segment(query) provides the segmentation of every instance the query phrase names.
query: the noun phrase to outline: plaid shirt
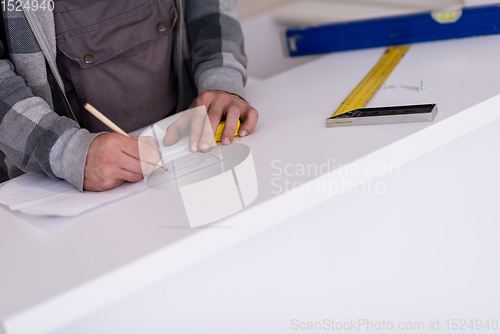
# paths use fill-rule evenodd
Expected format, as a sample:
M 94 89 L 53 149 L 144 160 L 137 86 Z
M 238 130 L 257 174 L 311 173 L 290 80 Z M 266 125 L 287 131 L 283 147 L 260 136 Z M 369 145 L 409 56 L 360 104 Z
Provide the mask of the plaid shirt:
M 0 62 L 0 149 L 6 156 L 5 162 L 11 177 L 30 172 L 54 178 L 64 179 L 83 191 L 84 170 L 88 149 L 92 141 L 98 134 L 92 134 L 78 125 L 73 116 L 64 94 L 64 88 L 55 63 L 56 47 L 53 14 L 46 10 L 32 11 L 28 9 L 21 11 L 3 9 L 3 25 L 0 24 L 0 54 L 4 55 Z M 174 64 L 179 84 L 178 111 L 186 110 L 198 94 L 208 90 L 221 90 L 244 97 L 247 59 L 244 52 L 242 31 L 238 19 L 236 0 L 174 0 L 180 16 L 174 31 Z

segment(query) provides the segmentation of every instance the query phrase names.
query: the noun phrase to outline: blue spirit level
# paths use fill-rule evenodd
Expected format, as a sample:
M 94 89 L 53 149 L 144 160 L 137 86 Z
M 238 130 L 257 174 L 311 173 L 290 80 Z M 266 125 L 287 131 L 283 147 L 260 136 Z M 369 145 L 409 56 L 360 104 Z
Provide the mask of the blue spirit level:
M 498 5 L 467 8 L 377 19 L 327 25 L 303 29 L 291 29 L 286 32 L 289 51 L 291 56 L 300 56 L 359 49 L 424 42 L 485 35 L 500 34 L 500 4 Z

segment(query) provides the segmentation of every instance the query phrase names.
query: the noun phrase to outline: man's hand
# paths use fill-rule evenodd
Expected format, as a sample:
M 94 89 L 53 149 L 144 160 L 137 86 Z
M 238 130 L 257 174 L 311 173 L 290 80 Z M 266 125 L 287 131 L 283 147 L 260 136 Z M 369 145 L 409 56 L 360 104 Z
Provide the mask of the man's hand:
M 89 148 L 85 167 L 84 178 L 84 189 L 97 192 L 109 190 L 117 187 L 126 182 L 139 182 L 144 176 L 153 172 L 161 158 L 161 155 L 155 147 L 154 139 L 150 137 L 126 137 L 120 134 L 112 133 L 100 135 L 94 139 Z
M 247 102 L 238 96 L 222 91 L 206 91 L 199 95 L 197 99 L 193 103 L 189 108 L 194 108 L 202 105 L 206 106 L 213 134 L 215 135 L 218 126 L 223 116 L 226 117 L 225 127 L 221 139 L 221 143 L 225 145 L 232 143 L 237 128 L 238 120 L 242 119 L 242 124 L 239 131 L 239 136 L 244 137 L 253 131 L 256 126 L 258 119 L 258 112 Z
M 222 117 L 226 116 L 226 121 L 220 142 L 225 145 L 232 143 L 238 124 L 238 120 L 242 119 L 242 124 L 239 130 L 239 136 L 244 137 L 253 131 L 256 125 L 258 118 L 258 112 L 247 102 L 235 95 L 221 91 L 206 91 L 199 96 L 177 121 L 169 126 L 167 133 L 163 141 L 165 146 L 170 146 L 177 142 L 184 132 L 190 130 L 190 136 L 189 147 L 192 152 L 207 152 L 211 150 L 213 140 Z

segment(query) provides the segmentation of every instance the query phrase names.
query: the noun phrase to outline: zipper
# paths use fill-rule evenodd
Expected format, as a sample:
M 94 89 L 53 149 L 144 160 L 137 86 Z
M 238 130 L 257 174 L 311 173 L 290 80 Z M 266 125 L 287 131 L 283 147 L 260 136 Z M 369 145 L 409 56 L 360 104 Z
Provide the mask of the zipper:
M 21 4 L 21 8 L 25 17 L 40 48 L 49 66 L 51 71 L 54 76 L 63 96 L 72 115 L 74 120 L 78 123 L 78 121 L 72 109 L 68 99 L 63 88 L 62 84 L 55 71 L 53 65 L 40 41 L 35 29 L 32 24 L 26 12 L 22 3 L 19 4 Z
M 182 74 L 183 54 L 183 24 L 184 20 L 183 11 L 183 1 L 179 0 L 179 34 L 179 62 L 178 83 L 178 99 L 177 112 L 180 112 L 182 107 L 181 104 L 182 78 Z

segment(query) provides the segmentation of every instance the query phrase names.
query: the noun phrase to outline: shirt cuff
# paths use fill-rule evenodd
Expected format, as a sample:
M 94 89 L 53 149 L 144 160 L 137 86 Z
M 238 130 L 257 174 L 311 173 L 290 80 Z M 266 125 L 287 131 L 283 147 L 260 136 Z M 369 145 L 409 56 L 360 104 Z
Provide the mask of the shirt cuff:
M 57 141 L 51 150 L 50 155 L 50 164 L 55 176 L 65 180 L 75 186 L 79 191 L 83 191 L 84 173 L 88 151 L 89 148 L 93 140 L 102 133 L 91 133 L 85 129 L 68 129 Z
M 198 94 L 211 90 L 215 90 L 224 91 L 239 96 L 245 100 L 244 82 L 244 78 L 242 73 L 236 69 L 225 67 L 218 67 L 209 69 L 199 75 L 197 82 Z

